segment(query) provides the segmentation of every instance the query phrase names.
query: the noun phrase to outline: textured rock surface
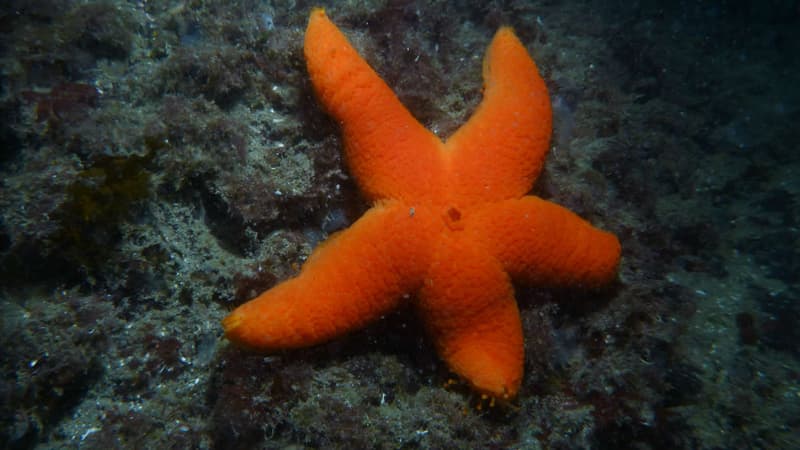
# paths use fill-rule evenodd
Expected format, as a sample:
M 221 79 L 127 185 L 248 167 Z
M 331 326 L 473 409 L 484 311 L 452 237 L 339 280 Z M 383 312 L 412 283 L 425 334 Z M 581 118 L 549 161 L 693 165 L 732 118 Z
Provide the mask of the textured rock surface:
M 339 2 L 327 11 L 423 124 L 445 137 L 462 123 L 480 99 L 480 60 L 497 26 L 511 23 L 540 66 L 554 102 L 554 144 L 535 192 L 565 206 L 621 237 L 623 254 L 619 288 L 603 299 L 572 292 L 517 288 L 526 339 L 526 375 L 516 404 L 478 412 L 464 388 L 442 389 L 449 377 L 410 312 L 400 310 L 361 332 L 318 348 L 272 355 L 252 355 L 222 342 L 219 321 L 227 310 L 294 273 L 317 243 L 365 210 L 341 164 L 338 132 L 313 99 L 302 60 L 301 41 L 311 3 L 299 0 L 291 10 L 268 0 L 157 2 L 11 0 L 0 6 L 0 157 L 0 446 L 11 448 L 282 448 L 287 447 L 464 448 L 796 448 L 800 392 L 798 202 L 800 92 L 797 87 L 800 17 L 795 2 L 768 1 L 766 5 L 639 2 L 622 9 L 591 1 L 579 3 L 496 1 L 473 7 L 446 2 L 381 1 Z

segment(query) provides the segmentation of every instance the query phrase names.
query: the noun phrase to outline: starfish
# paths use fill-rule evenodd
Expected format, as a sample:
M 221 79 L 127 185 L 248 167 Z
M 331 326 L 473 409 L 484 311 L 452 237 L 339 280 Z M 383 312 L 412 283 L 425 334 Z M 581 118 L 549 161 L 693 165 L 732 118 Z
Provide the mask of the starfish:
M 349 228 L 330 237 L 313 252 L 298 274 L 237 308 L 222 321 L 227 338 L 246 347 L 269 351 L 306 347 L 325 342 L 373 322 L 409 300 L 423 322 L 441 359 L 480 395 L 507 400 L 517 395 L 523 375 L 524 347 L 521 323 L 511 280 L 532 285 L 597 287 L 615 279 L 621 248 L 616 236 L 597 229 L 565 208 L 527 194 L 542 168 L 553 124 L 547 88 L 529 54 L 509 26 L 498 29 L 483 62 L 484 93 L 482 101 L 468 122 L 444 142 L 415 120 L 377 73 L 364 61 L 322 9 L 312 10 L 303 47 L 310 77 L 319 101 L 341 125 L 346 163 L 371 208 Z

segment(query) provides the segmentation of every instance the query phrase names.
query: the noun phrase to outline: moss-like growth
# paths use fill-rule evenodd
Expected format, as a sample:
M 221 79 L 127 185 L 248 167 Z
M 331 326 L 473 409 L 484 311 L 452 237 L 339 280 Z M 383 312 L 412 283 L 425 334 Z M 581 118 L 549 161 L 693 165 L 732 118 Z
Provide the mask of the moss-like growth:
M 121 60 L 127 58 L 131 50 L 134 36 L 131 30 L 135 28 L 135 23 L 129 12 L 110 1 L 102 1 L 100 2 L 82 4 L 73 9 L 64 20 L 65 27 L 64 34 L 68 42 L 90 53 L 97 58 L 105 58 Z
M 63 256 L 70 261 L 80 263 L 89 269 L 101 261 L 113 246 L 117 239 L 119 223 L 129 217 L 131 206 L 149 196 L 151 185 L 149 172 L 146 167 L 153 154 L 149 153 L 143 156 L 102 156 L 90 167 L 79 173 L 74 183 L 67 188 L 68 199 L 59 210 L 59 221 L 62 229 L 57 236 L 55 244 L 63 249 Z
M 143 165 L 151 156 L 119 157 L 102 157 L 91 167 L 78 174 L 78 179 L 68 190 L 71 200 L 68 204 L 82 221 L 88 224 L 114 221 L 128 212 L 130 204 L 145 197 L 149 192 L 149 173 L 145 171 Z

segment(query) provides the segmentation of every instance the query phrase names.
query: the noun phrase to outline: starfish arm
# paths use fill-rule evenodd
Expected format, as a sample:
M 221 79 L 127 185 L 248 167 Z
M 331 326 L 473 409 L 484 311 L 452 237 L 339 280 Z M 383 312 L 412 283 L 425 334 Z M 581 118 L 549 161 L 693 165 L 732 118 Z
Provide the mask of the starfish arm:
M 556 286 L 581 285 L 589 287 L 596 287 L 607 283 L 615 278 L 620 258 L 621 246 L 616 236 L 596 228 L 567 209 L 533 196 L 527 196 L 516 200 L 508 200 L 485 207 L 475 217 L 476 228 L 481 235 L 485 237 L 491 251 L 501 262 L 512 278 L 523 283 Z
M 420 221 L 408 215 L 408 208 L 395 203 L 375 206 L 347 230 L 331 237 L 314 251 L 298 276 L 280 284 L 239 307 L 223 320 L 226 337 L 232 341 L 251 348 L 269 350 L 304 347 L 320 343 L 360 327 L 378 318 L 398 305 L 406 294 L 414 292 L 421 282 L 422 277 L 418 268 L 424 266 L 424 239 L 414 239 L 415 228 Z
M 498 262 L 475 244 L 475 239 L 452 239 L 441 245 L 418 297 L 417 308 L 436 346 L 438 353 L 452 371 L 468 382 L 477 392 L 498 398 L 512 398 L 517 394 L 523 374 L 524 352 L 523 338 L 520 319 L 510 280 Z
M 445 144 L 447 149 L 452 149 L 452 166 L 455 177 L 456 190 L 475 202 L 519 197 L 527 193 L 541 170 L 549 144 L 552 126 L 552 114 L 547 89 L 534 62 L 511 28 L 503 27 L 496 34 L 484 59 L 483 69 L 484 85 L 484 98 L 471 118 Z
M 384 198 L 415 199 L 435 198 L 438 174 L 442 171 L 435 168 L 441 167 L 441 141 L 421 125 L 400 102 L 388 86 L 358 54 L 338 28 L 329 20 L 322 9 L 315 9 L 311 14 L 305 38 L 304 52 L 310 77 L 318 98 L 332 116 L 341 124 L 348 166 L 365 195 L 372 200 Z

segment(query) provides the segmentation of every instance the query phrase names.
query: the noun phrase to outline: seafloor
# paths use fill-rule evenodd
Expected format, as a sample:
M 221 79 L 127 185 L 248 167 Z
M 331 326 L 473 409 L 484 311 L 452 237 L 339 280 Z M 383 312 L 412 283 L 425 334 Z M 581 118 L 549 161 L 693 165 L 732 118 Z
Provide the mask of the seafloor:
M 149 1 L 5 0 L 0 7 L 0 352 L 0 448 L 472 448 L 721 449 L 800 448 L 800 234 L 800 4 L 796 1 L 489 1 L 327 1 L 327 11 L 419 120 L 444 138 L 464 122 L 480 99 L 482 54 L 498 25 L 512 24 L 543 72 L 555 110 L 552 149 L 533 193 L 563 205 L 619 236 L 624 250 L 618 283 L 604 293 L 517 287 L 526 337 L 526 373 L 519 397 L 511 404 L 477 410 L 468 389 L 443 387 L 450 377 L 410 309 L 402 310 L 357 333 L 311 349 L 259 356 L 233 347 L 223 339 L 219 321 L 230 309 L 296 272 L 310 251 L 327 235 L 352 223 L 366 208 L 341 161 L 338 128 L 316 105 L 300 50 L 311 1 Z

